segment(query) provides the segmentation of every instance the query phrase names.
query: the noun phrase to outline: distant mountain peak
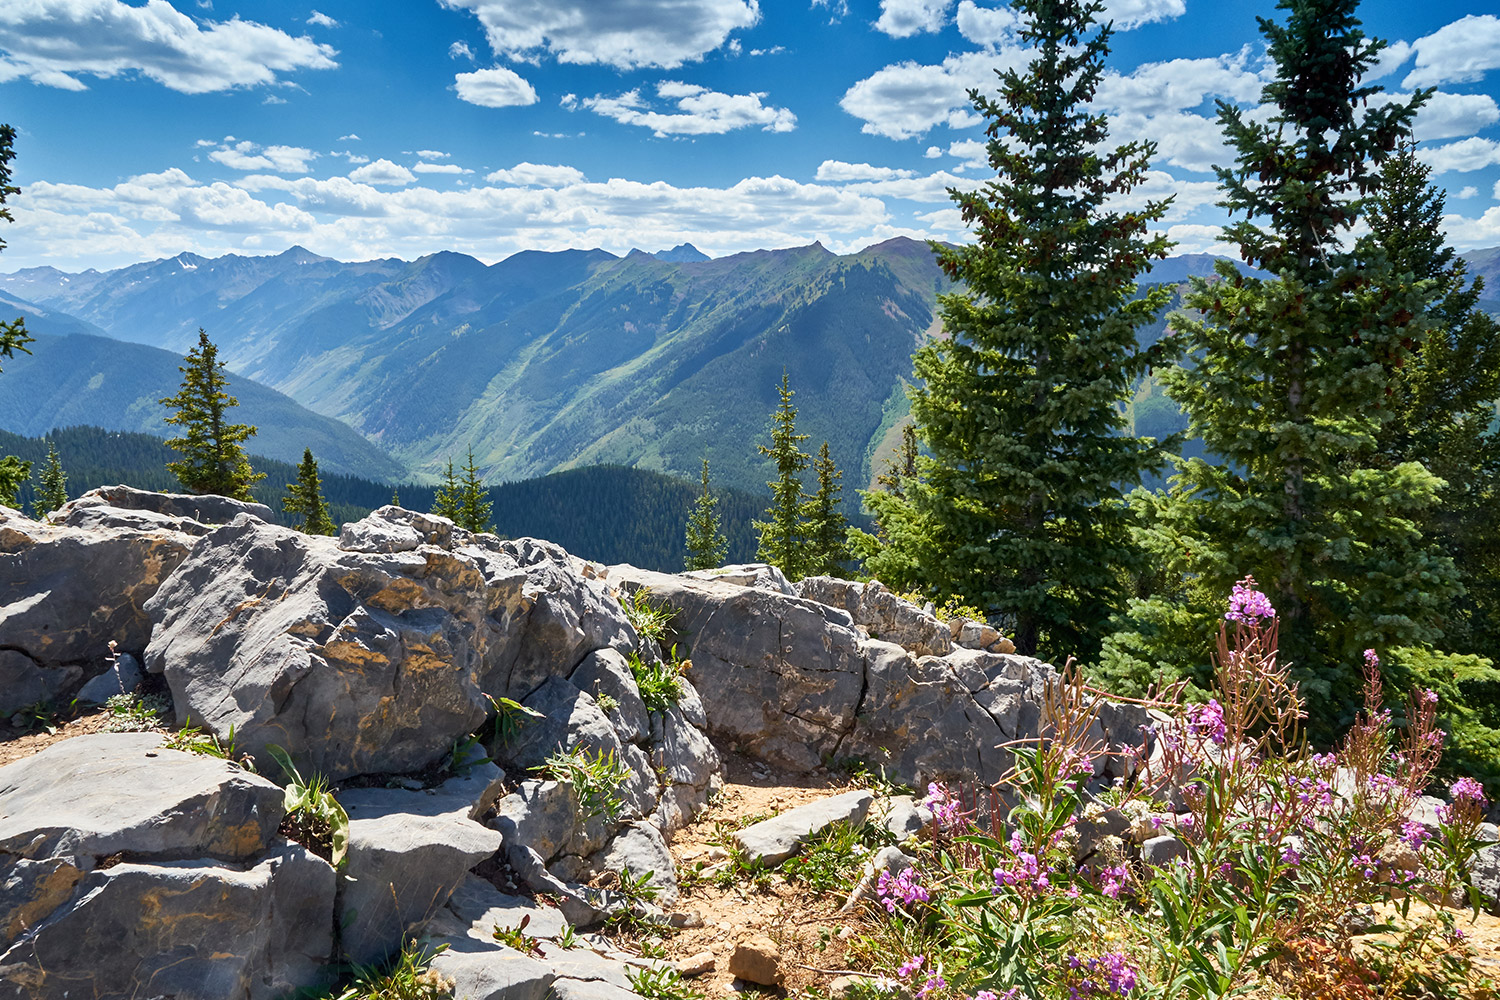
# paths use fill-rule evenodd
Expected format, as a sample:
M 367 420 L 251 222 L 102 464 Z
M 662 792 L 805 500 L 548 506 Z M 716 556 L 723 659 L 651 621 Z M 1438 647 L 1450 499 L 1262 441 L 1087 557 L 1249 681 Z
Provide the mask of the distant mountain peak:
M 294 245 L 276 257 L 278 259 L 296 263 L 303 263 L 318 262 L 331 259 L 313 253 L 300 245 Z
M 683 263 L 709 261 L 711 258 L 690 243 L 684 242 L 669 250 L 658 251 L 651 255 L 658 260 L 666 262 L 679 262 Z

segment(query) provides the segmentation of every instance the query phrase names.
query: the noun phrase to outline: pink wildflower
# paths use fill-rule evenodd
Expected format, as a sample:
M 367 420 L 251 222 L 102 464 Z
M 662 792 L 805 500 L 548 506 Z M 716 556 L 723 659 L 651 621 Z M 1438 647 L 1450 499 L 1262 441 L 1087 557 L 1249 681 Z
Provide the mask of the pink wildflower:
M 908 978 L 920 970 L 925 963 L 925 956 L 920 954 L 912 956 L 899 966 L 897 970 L 897 975 L 901 978 Z
M 1275 617 L 1275 611 L 1266 595 L 1255 589 L 1254 577 L 1247 577 L 1234 585 L 1229 601 L 1229 610 L 1225 616 L 1226 620 L 1253 626 Z

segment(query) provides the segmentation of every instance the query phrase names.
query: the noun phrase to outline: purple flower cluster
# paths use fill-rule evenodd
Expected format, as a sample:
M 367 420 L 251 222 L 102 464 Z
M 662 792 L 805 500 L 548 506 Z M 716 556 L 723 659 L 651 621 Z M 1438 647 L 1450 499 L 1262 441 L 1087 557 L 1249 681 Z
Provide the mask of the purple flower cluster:
M 1187 712 L 1187 721 L 1192 733 L 1199 735 L 1206 735 L 1214 744 L 1223 745 L 1228 735 L 1222 706 L 1214 699 L 1210 699 L 1206 704 L 1190 706 Z
M 882 871 L 877 882 L 877 890 L 880 900 L 890 914 L 894 914 L 897 907 L 897 901 L 908 906 L 916 902 L 926 902 L 930 900 L 930 892 L 917 881 L 917 876 L 913 868 L 906 868 L 893 877 L 889 871 Z
M 917 1000 L 925 1000 L 929 995 L 946 987 L 947 985 L 946 981 L 939 973 L 932 973 L 928 977 L 925 983 L 916 993 Z
M 1037 855 L 1023 849 L 1020 833 L 1016 830 L 1010 838 L 1010 847 L 1013 857 L 1007 865 L 995 868 L 992 873 L 995 885 L 994 890 L 997 894 L 1007 887 L 1044 893 L 1050 888 L 1050 867 L 1043 864 Z
M 1472 777 L 1465 776 L 1454 781 L 1449 789 L 1450 804 L 1438 807 L 1438 817 L 1442 823 L 1457 824 L 1479 821 L 1487 804 L 1482 785 Z
M 928 794 L 921 803 L 932 812 L 936 824 L 941 830 L 952 831 L 961 826 L 963 817 L 959 801 L 953 797 L 945 784 L 932 782 L 928 786 Z
M 1229 601 L 1229 609 L 1225 616 L 1228 621 L 1255 626 L 1263 620 L 1269 620 L 1275 617 L 1276 612 L 1265 594 L 1255 589 L 1253 577 L 1247 577 L 1234 585 Z
M 1433 834 L 1421 823 L 1414 820 L 1406 820 L 1401 827 L 1400 839 L 1415 851 L 1420 851 Z
M 1069 968 L 1082 971 L 1085 977 L 1070 987 L 1070 1000 L 1078 1000 L 1112 993 L 1121 996 L 1127 996 L 1137 985 L 1137 971 L 1128 962 L 1124 954 L 1119 952 L 1110 952 L 1097 957 L 1081 960 L 1076 956 L 1069 956 Z M 1102 982 L 1096 981 L 1097 976 Z
M 926 960 L 925 956 L 918 954 L 910 957 L 898 967 L 897 974 L 901 979 L 909 978 L 922 968 Z
M 1112 899 L 1118 899 L 1121 893 L 1125 888 L 1130 876 L 1129 868 L 1122 863 L 1116 866 L 1100 869 L 1099 874 L 1100 891 L 1106 896 Z
M 1487 801 L 1481 784 L 1473 778 L 1468 776 L 1457 779 L 1450 787 L 1449 792 L 1450 800 L 1456 804 L 1462 802 L 1470 802 L 1478 806 L 1484 806 Z

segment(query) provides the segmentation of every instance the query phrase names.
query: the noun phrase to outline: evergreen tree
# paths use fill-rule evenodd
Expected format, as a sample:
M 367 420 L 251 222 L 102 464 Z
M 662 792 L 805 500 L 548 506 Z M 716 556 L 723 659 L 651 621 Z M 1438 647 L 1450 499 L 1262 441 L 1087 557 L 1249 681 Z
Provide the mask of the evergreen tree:
M 265 476 L 252 471 L 242 443 L 257 432 L 254 426 L 227 422 L 228 410 L 238 405 L 238 400 L 224 392 L 228 380 L 223 373 L 225 363 L 217 360 L 217 348 L 200 327 L 198 345 L 187 354 L 185 366 L 178 366 L 184 377 L 178 393 L 158 402 L 175 410 L 165 421 L 183 429 L 183 436 L 167 440 L 167 445 L 182 454 L 183 458 L 167 465 L 185 489 L 196 494 L 215 494 L 247 501 L 252 500 L 250 486 Z
M 902 441 L 895 454 L 888 459 L 882 472 L 876 476 L 876 486 L 904 499 L 906 489 L 904 484 L 916 478 L 919 450 L 915 425 L 908 421 L 902 424 Z
M 451 520 L 458 524 L 460 506 L 462 501 L 460 484 L 450 458 L 447 463 L 443 481 L 435 491 L 431 513 Z
M 11 161 L 14 156 L 13 144 L 15 135 L 13 126 L 0 124 L 0 220 L 11 222 L 14 217 L 5 204 L 9 197 L 20 193 L 20 189 L 10 183 L 12 174 Z M 18 496 L 20 488 L 30 477 L 31 464 L 13 456 L 0 457 L 0 505 L 15 508 L 19 502 Z M 8 321 L 0 321 L 0 358 L 12 358 L 16 349 L 29 354 L 26 344 L 33 342 L 25 327 L 23 317 Z M 0 238 L 0 250 L 4 250 L 5 242 Z
M 710 491 L 709 461 L 705 457 L 702 461 L 701 483 L 702 490 L 689 517 L 686 527 L 685 540 L 687 555 L 685 568 L 690 571 L 712 569 L 722 565 L 727 551 L 727 538 L 720 530 L 720 520 L 717 513 L 718 499 Z
M 759 534 L 757 558 L 780 568 L 789 579 L 796 580 L 803 575 L 804 557 L 802 515 L 802 485 L 799 474 L 809 466 L 810 457 L 797 446 L 809 436 L 795 433 L 796 410 L 791 401 L 795 393 L 789 386 L 789 375 L 784 371 L 779 391 L 780 403 L 774 415 L 770 447 L 757 445 L 759 452 L 773 459 L 778 477 L 767 483 L 772 492 L 772 503 L 766 512 L 767 520 L 754 522 Z
M 302 461 L 298 468 L 298 482 L 286 485 L 287 493 L 281 504 L 287 513 L 301 513 L 304 518 L 301 530 L 308 534 L 333 535 L 338 531 L 322 495 L 318 466 L 310 450 L 305 449 Z
M 1500 323 L 1476 306 L 1485 286 L 1482 276 L 1469 280 L 1466 264 L 1447 243 L 1442 226 L 1446 194 L 1429 183 L 1431 168 L 1417 160 L 1415 142 L 1408 136 L 1382 167 L 1380 188 L 1365 215 L 1371 231 L 1366 240 L 1366 252 L 1382 251 L 1393 272 L 1389 283 L 1397 289 L 1415 282 L 1427 301 L 1431 330 L 1402 365 L 1390 367 L 1385 405 L 1392 417 L 1378 430 L 1376 450 L 1380 463 L 1390 469 L 1404 462 L 1419 462 L 1445 482 L 1440 503 L 1427 509 L 1418 520 L 1421 531 L 1454 559 L 1466 591 L 1446 608 L 1445 646 L 1500 660 L 1500 521 L 1494 514 L 1500 503 L 1500 437 L 1489 432 L 1500 393 Z
M 1277 608 L 1283 659 L 1290 660 L 1310 705 L 1313 735 L 1324 737 L 1353 714 L 1363 648 L 1429 643 L 1438 638 L 1441 607 L 1457 593 L 1452 563 L 1420 538 L 1415 526 L 1434 502 L 1439 482 L 1418 463 L 1382 464 L 1376 451 L 1394 371 L 1431 327 L 1419 288 L 1393 281 L 1389 264 L 1345 239 L 1380 179 L 1374 168 L 1396 145 L 1426 95 L 1380 105 L 1369 101 L 1381 88 L 1359 84 L 1384 44 L 1365 38 L 1354 15 L 1358 0 L 1282 0 L 1286 24 L 1259 21 L 1278 74 L 1261 98 L 1274 111 L 1268 119 L 1219 102 L 1219 119 L 1236 154 L 1236 165 L 1217 169 L 1227 208 L 1246 217 L 1225 229 L 1224 238 L 1267 277 L 1244 277 L 1225 261 L 1215 282 L 1197 281 L 1185 304 L 1202 318 L 1175 322 L 1198 363 L 1166 373 L 1166 386 L 1217 463 L 1199 459 L 1182 463 L 1166 529 L 1182 539 L 1183 569 L 1220 601 L 1240 577 L 1253 574 Z
M 1123 600 L 1118 568 L 1131 560 L 1123 493 L 1166 462 L 1159 441 L 1129 436 L 1121 406 L 1156 355 L 1137 346 L 1136 332 L 1166 306 L 1171 291 L 1163 287 L 1135 299 L 1137 274 L 1167 254 L 1168 241 L 1145 233 L 1166 211 L 1166 202 L 1148 202 L 1141 211 L 1116 211 L 1107 206 L 1142 183 L 1154 146 L 1138 142 L 1100 152 L 1108 137 L 1106 119 L 1088 109 L 1104 71 L 1111 29 L 1095 24 L 1103 4 L 1076 0 L 1019 0 L 1014 6 L 1024 19 L 1021 37 L 1036 53 L 1026 70 L 1001 72 L 998 99 L 971 92 L 974 108 L 987 120 L 987 158 L 997 177 L 975 192 L 951 192 L 976 242 L 957 248 L 933 244 L 944 271 L 968 289 L 939 299 L 945 338 L 933 340 L 916 352 L 912 415 L 928 454 L 917 459 L 918 479 L 904 480 L 906 495 L 878 491 L 866 497 L 889 543 L 865 567 L 891 586 L 916 586 L 939 598 L 955 596 L 1015 618 L 1015 644 L 1027 654 L 1045 644 L 1055 655 L 1091 653 L 1099 626 Z
M 62 507 L 69 500 L 66 488 L 67 476 L 63 468 L 54 443 L 49 440 L 47 457 L 39 477 L 39 486 L 34 497 L 32 507 L 33 516 L 39 519 Z
M 830 455 L 829 445 L 825 440 L 813 465 L 818 481 L 818 490 L 804 505 L 805 516 L 806 558 L 804 569 L 807 575 L 837 576 L 841 574 L 849 555 L 846 543 L 847 522 L 840 510 L 842 472 L 838 470 Z
M 459 481 L 456 495 L 457 513 L 454 520 L 457 525 L 473 532 L 487 532 L 490 528 L 489 520 L 493 504 L 487 499 L 488 493 L 476 467 L 471 447 L 468 451 L 467 462 L 463 469 L 463 478 Z

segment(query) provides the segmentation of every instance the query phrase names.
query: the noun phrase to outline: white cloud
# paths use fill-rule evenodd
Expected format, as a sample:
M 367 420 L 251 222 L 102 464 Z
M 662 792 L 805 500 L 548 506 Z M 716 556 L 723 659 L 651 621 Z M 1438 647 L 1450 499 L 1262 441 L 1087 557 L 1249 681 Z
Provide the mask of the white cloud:
M 268 94 L 262 101 L 262 105 L 282 105 L 288 103 L 285 99 L 279 97 L 273 94 Z
M 960 140 L 951 143 L 948 149 L 948 154 L 960 158 L 964 167 L 989 167 L 988 148 L 986 142 L 975 140 Z
M 1238 248 L 1234 245 L 1222 242 L 1222 226 L 1191 224 L 1178 224 L 1167 227 L 1166 236 L 1177 244 L 1171 252 L 1175 254 L 1198 253 L 1212 253 L 1238 259 Z
M 333 18 L 316 10 L 315 9 L 305 23 L 331 29 L 339 26 L 339 22 Z
M 977 123 L 978 119 L 970 110 L 966 95 L 969 89 L 994 90 L 996 70 L 1020 67 L 1028 56 L 1016 48 L 951 55 L 940 65 L 924 65 L 909 61 L 885 67 L 853 85 L 839 102 L 844 110 L 865 122 L 861 131 L 897 139 L 904 139 L 923 134 L 936 125 L 945 124 L 955 127 L 966 127 Z
M 419 255 L 447 248 L 495 261 L 519 250 L 599 246 L 621 253 L 633 246 L 670 246 L 689 241 L 715 255 L 770 247 L 868 242 L 870 236 L 895 230 L 883 200 L 839 188 L 778 177 L 749 177 L 726 187 L 683 187 L 618 179 L 589 184 L 568 173 L 565 187 L 486 186 L 441 190 L 420 186 L 384 191 L 354 179 L 250 175 L 236 186 L 200 184 L 179 170 L 111 188 L 33 184 L 17 200 L 16 245 L 37 246 L 37 258 L 6 256 L 17 264 L 87 261 L 108 266 L 155 255 L 168 256 L 188 246 L 206 255 L 230 252 L 278 252 L 294 242 L 339 259 Z
M 1409 88 L 1427 87 L 1446 82 L 1468 82 L 1480 80 L 1486 71 L 1500 66 L 1500 19 L 1492 15 L 1468 15 L 1412 43 L 1416 56 L 1415 68 L 1403 79 L 1402 86 Z
M 508 68 L 498 67 L 456 74 L 455 87 L 459 97 L 466 102 L 486 107 L 496 108 L 536 104 L 538 99 L 537 92 L 530 83 Z
M 1414 50 L 1406 41 L 1398 41 L 1391 42 L 1378 54 L 1376 61 L 1366 73 L 1363 79 L 1366 83 L 1384 78 L 1398 69 L 1410 58 Z
M 1456 94 L 1438 91 L 1418 111 L 1414 127 L 1415 137 L 1420 141 L 1429 141 L 1460 136 L 1472 135 L 1481 129 L 1500 121 L 1500 108 L 1493 97 L 1487 94 Z
M 751 49 L 749 53 L 752 57 L 781 54 L 786 51 L 785 47 L 781 45 L 776 45 L 768 48 L 761 48 Z
M 360 141 L 360 137 L 356 134 L 350 133 L 339 137 L 339 141 Z
M 824 8 L 830 10 L 830 23 L 836 23 L 849 13 L 847 0 L 812 0 L 812 8 Z
M 764 93 L 733 95 L 708 90 L 700 86 L 674 81 L 661 81 L 656 88 L 658 97 L 674 104 L 676 112 L 667 113 L 651 110 L 637 89 L 614 97 L 597 96 L 581 102 L 584 107 L 621 123 L 651 128 L 656 136 L 722 134 L 737 129 L 757 126 L 767 132 L 787 132 L 795 129 L 796 117 L 789 109 L 763 106 Z
M 419 162 L 410 169 L 419 174 L 440 174 L 459 175 L 472 173 L 473 171 L 452 163 L 438 164 L 427 162 Z
M 303 69 L 336 68 L 334 49 L 304 36 L 299 38 L 259 23 L 236 18 L 223 22 L 197 21 L 173 8 L 166 0 L 149 0 L 142 6 L 131 6 L 117 0 L 7 0 L 0 8 L 0 82 L 18 78 L 68 90 L 87 89 L 78 76 L 114 77 L 135 71 L 176 91 L 195 94 L 277 82 L 278 74 Z
M 308 161 L 319 155 L 306 148 L 281 145 L 262 147 L 250 141 L 240 141 L 229 145 L 224 145 L 208 154 L 209 159 L 234 169 L 244 171 L 267 170 L 285 173 L 308 173 Z
M 623 69 L 647 67 L 676 68 L 723 46 L 733 31 L 752 26 L 761 18 L 757 0 L 609 0 L 440 0 L 448 7 L 472 11 L 478 18 L 495 53 L 510 58 L 533 58 L 544 51 L 564 63 L 587 64 L 601 63 Z
M 1478 219 L 1470 219 L 1454 214 L 1444 216 L 1443 227 L 1450 244 L 1460 250 L 1494 246 L 1500 243 L 1500 207 L 1490 207 Z M 1495 196 L 1500 199 L 1500 191 Z M 1496 188 L 1500 188 L 1499 181 Z
M 441 151 L 426 149 L 415 150 L 415 155 L 424 160 L 430 160 L 447 159 L 451 157 L 451 154 Z
M 941 148 L 937 146 L 929 146 L 924 152 L 924 158 L 931 159 L 939 158 L 944 154 Z
M 982 184 L 981 180 L 965 178 L 950 172 L 940 171 L 924 176 L 910 176 L 910 172 L 902 171 L 908 175 L 851 182 L 843 185 L 841 190 L 874 196 L 926 203 L 947 203 L 951 201 L 950 188 L 965 191 L 977 189 Z
M 1125 114 L 1112 116 L 1110 120 L 1111 138 L 1116 141 L 1139 139 L 1156 142 L 1158 146 L 1156 161 L 1194 171 L 1209 172 L 1216 165 L 1230 165 L 1234 162 L 1235 151 L 1225 143 L 1220 126 L 1215 120 L 1188 111 L 1155 115 Z
M 874 25 L 876 29 L 894 38 L 905 38 L 916 34 L 940 31 L 945 22 L 948 9 L 952 6 L 953 0 L 880 0 L 881 13 Z
M 1102 80 L 1094 101 L 1095 106 L 1118 112 L 1151 115 L 1196 108 L 1217 95 L 1242 104 L 1258 100 L 1263 84 L 1262 78 L 1247 68 L 1251 53 L 1250 47 L 1246 46 L 1236 53 L 1221 55 L 1215 58 L 1177 59 L 1164 62 L 1143 64 L 1126 76 L 1108 72 Z
M 1473 137 L 1442 146 L 1419 149 L 1418 156 L 1420 160 L 1430 166 L 1436 175 L 1450 171 L 1467 172 L 1482 169 L 1500 164 L 1500 142 L 1478 137 Z
M 888 180 L 895 178 L 909 178 L 915 176 L 915 171 L 873 165 L 866 163 L 851 163 L 830 159 L 822 162 L 816 171 L 815 180 L 834 183 L 854 181 Z
M 1101 22 L 1113 22 L 1116 30 L 1130 30 L 1145 24 L 1173 19 L 1185 13 L 1185 0 L 1106 0 L 1105 9 L 1099 16 Z
M 328 155 L 332 156 L 343 157 L 352 165 L 358 165 L 370 162 L 370 158 L 353 152 L 349 150 L 332 150 Z
M 448 53 L 450 58 L 464 58 L 473 61 L 475 56 L 465 41 L 455 41 L 449 46 Z
M 348 178 L 356 183 L 386 186 L 400 186 L 413 183 L 416 179 L 415 175 L 405 167 L 384 158 L 380 158 L 351 172 Z
M 585 182 L 585 175 L 574 167 L 559 165 L 544 165 L 522 162 L 512 168 L 497 170 L 487 175 L 485 181 L 519 187 L 562 188 Z
M 1472 185 L 1464 187 L 1453 196 L 1457 199 L 1464 200 L 1477 196 L 1478 192 L 1478 188 Z
M 960 0 L 956 15 L 956 22 L 961 35 L 977 45 L 996 46 L 1004 44 L 1017 45 L 1017 33 L 1021 19 L 1008 7 L 980 7 L 972 0 Z

